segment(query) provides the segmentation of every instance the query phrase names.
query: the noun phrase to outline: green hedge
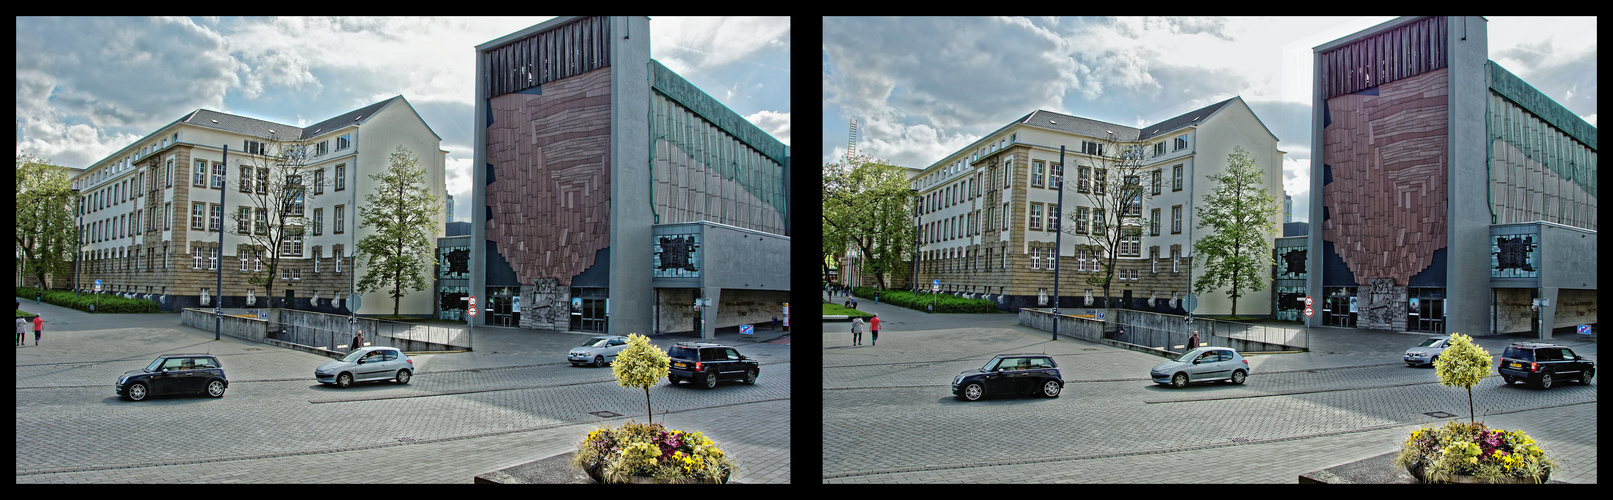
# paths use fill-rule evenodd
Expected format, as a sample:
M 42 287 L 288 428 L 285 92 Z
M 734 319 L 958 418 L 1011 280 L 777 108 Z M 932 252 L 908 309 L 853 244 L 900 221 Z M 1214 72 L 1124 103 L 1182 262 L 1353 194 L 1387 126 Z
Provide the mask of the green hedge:
M 852 289 L 852 295 L 870 303 L 874 300 L 874 294 L 878 292 L 880 304 L 888 304 L 923 311 L 929 311 L 929 307 L 933 304 L 937 313 L 995 313 L 1000 312 L 997 305 L 994 301 L 982 299 L 967 299 L 945 294 L 917 293 L 894 290 L 882 290 L 866 287 L 857 287 Z
M 109 294 L 102 294 L 98 297 L 94 294 L 83 294 L 76 297 L 73 291 L 43 290 L 42 302 L 87 312 L 91 311 L 92 304 L 96 313 L 163 313 L 158 302 L 142 299 L 131 299 Z M 17 287 L 17 296 L 19 300 L 33 300 L 38 289 L 31 287 Z

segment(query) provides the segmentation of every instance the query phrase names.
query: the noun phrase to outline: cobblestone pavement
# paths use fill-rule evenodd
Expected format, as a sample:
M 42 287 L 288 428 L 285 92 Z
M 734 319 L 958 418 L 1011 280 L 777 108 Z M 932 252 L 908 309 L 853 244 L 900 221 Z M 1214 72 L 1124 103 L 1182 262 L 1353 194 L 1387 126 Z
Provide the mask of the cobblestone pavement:
M 1425 335 L 1314 327 L 1309 354 L 1250 355 L 1251 374 L 1245 385 L 1210 383 L 1178 389 L 1155 385 L 1148 378 L 1148 369 L 1165 358 L 1065 337 L 1053 342 L 1050 333 L 1018 325 L 1014 314 L 934 315 L 862 302 L 861 309 L 879 314 L 883 324 L 879 344 L 852 347 L 847 324 L 826 321 L 823 354 L 823 474 L 827 483 L 1020 483 L 1024 482 L 1141 483 L 1175 482 L 1294 483 L 1300 474 L 1395 451 L 1408 432 L 1420 425 L 1469 418 L 1467 391 L 1440 385 L 1431 367 L 1406 367 L 1399 356 Z M 1566 383 L 1545 391 L 1521 385 L 1507 386 L 1494 374 L 1473 388 L 1474 410 L 1489 426 L 1526 431 L 1562 462 L 1554 479 L 1579 483 L 1596 483 L 1596 393 L 1599 381 L 1586 385 Z M 1060 398 L 991 398 L 976 402 L 956 401 L 950 392 L 950 381 L 959 372 L 980 366 L 996 353 L 1044 352 L 1055 357 L 1067 386 Z M 1476 340 L 1494 355 L 1520 337 L 1496 336 Z M 1595 360 L 1597 344 L 1556 339 Z M 1445 412 L 1456 417 L 1435 418 L 1434 412 Z
M 23 309 L 44 314 L 47 328 L 40 346 L 17 347 L 17 482 L 338 483 L 352 482 L 467 483 L 476 475 L 571 451 L 584 434 L 599 426 L 646 419 L 644 392 L 617 386 L 609 368 L 571 367 L 563 354 L 588 336 L 582 334 L 478 327 L 475 352 L 413 355 L 418 372 L 409 385 L 363 384 L 344 390 L 317 384 L 311 371 L 329 358 L 226 337 L 214 342 L 212 333 L 180 325 L 177 315 L 93 315 L 47 305 L 24 305 Z M 764 330 L 756 344 L 719 334 L 719 340 L 762 362 L 757 384 L 724 383 L 709 392 L 688 384 L 655 386 L 650 391 L 656 422 L 706 433 L 742 462 L 734 481 L 746 483 L 788 483 L 790 479 L 790 345 L 765 341 L 782 335 Z M 219 356 L 231 381 L 225 397 L 160 397 L 137 403 L 116 398 L 112 385 L 123 371 L 140 368 L 161 353 L 208 352 Z M 664 335 L 651 338 L 660 348 L 690 338 Z M 331 467 L 358 463 L 365 467 Z

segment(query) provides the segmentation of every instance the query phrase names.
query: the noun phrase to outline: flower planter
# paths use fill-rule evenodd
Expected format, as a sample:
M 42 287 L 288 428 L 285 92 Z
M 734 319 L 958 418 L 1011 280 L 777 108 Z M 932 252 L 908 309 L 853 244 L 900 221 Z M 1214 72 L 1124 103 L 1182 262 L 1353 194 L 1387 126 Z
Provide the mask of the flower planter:
M 731 472 L 720 478 L 686 479 L 677 480 L 640 476 L 633 476 L 628 479 L 627 484 L 726 484 L 731 476 Z M 589 477 L 597 483 L 606 484 L 600 473 L 601 465 L 596 462 L 584 468 Z
M 1481 477 L 1458 474 L 1441 474 L 1433 478 L 1425 478 L 1426 468 L 1424 463 L 1419 460 L 1405 466 L 1409 473 L 1420 482 L 1438 484 L 1444 483 L 1455 484 L 1545 484 L 1549 479 L 1550 474 L 1549 470 L 1542 474 L 1537 478 L 1532 478 L 1516 476 L 1486 477 Z

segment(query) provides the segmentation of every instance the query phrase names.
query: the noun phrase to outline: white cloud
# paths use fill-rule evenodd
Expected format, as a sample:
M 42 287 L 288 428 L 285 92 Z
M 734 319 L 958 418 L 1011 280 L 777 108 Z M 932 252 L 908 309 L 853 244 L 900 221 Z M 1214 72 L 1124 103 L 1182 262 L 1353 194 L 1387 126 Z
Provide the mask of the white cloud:
M 786 145 L 790 145 L 790 113 L 769 111 L 764 110 L 745 117 L 744 118 Z

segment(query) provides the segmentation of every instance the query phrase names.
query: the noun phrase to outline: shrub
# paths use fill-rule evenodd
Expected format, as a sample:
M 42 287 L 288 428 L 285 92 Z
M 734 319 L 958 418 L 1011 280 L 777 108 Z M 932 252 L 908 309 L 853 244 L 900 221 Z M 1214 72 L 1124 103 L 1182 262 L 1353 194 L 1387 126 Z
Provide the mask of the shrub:
M 1527 435 L 1515 430 L 1490 430 L 1482 423 L 1469 423 L 1451 422 L 1440 428 L 1421 427 L 1411 433 L 1394 462 L 1396 466 L 1409 468 L 1419 463 L 1425 467 L 1424 478 L 1431 482 L 1445 481 L 1452 475 L 1463 475 L 1484 478 L 1514 477 L 1539 481 L 1545 479 L 1557 464 Z
M 76 297 L 73 291 L 45 290 L 42 294 L 42 302 L 87 312 L 90 312 L 93 304 L 95 313 L 159 313 L 163 312 L 160 305 L 154 301 L 143 299 L 132 299 L 110 294 L 83 294 Z M 17 295 L 19 299 L 33 299 L 38 289 L 31 287 L 17 287 Z
M 994 313 L 999 312 L 997 304 L 991 300 L 979 299 L 969 299 L 943 294 L 918 293 L 894 290 L 882 290 L 866 287 L 857 287 L 852 290 L 853 296 L 872 301 L 875 293 L 879 294 L 879 302 L 927 312 L 933 303 L 936 313 Z

